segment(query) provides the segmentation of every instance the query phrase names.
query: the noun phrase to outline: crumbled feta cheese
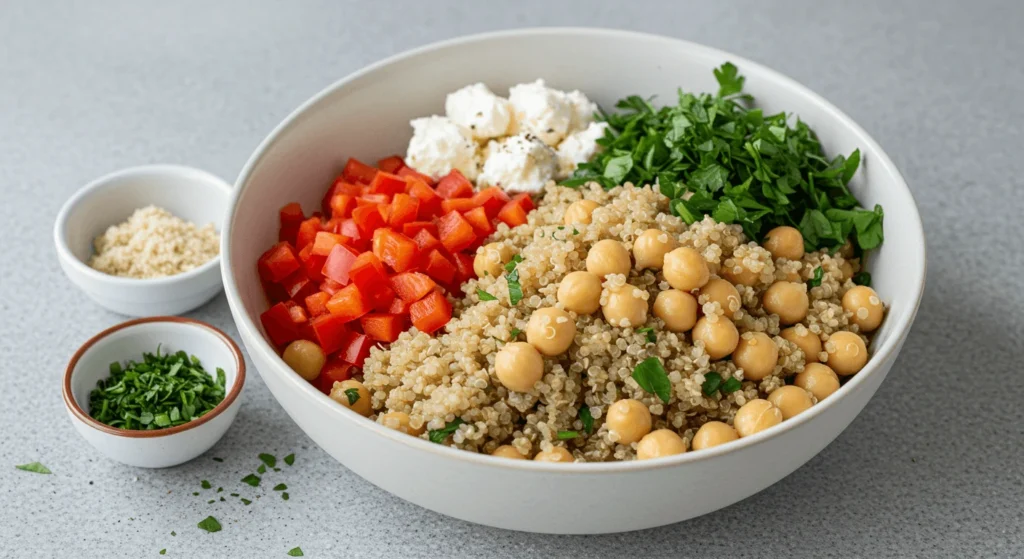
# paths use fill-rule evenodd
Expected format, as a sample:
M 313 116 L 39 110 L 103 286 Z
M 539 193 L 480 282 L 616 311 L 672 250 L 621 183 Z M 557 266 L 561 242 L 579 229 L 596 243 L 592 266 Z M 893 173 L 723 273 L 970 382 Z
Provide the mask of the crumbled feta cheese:
M 569 134 L 585 130 L 593 121 L 593 115 L 597 112 L 598 108 L 596 104 L 591 101 L 580 90 L 575 90 L 564 95 L 571 109 L 571 118 L 569 130 Z
M 470 130 L 445 117 L 432 116 L 412 120 L 413 136 L 409 143 L 406 158 L 406 163 L 419 172 L 439 178 L 447 174 L 453 169 L 457 169 L 471 181 L 476 179 L 479 172 L 479 146 L 473 138 Z
M 601 149 L 596 141 L 603 136 L 608 126 L 606 122 L 592 122 L 584 129 L 573 133 L 560 143 L 557 150 L 557 154 L 559 162 L 559 172 L 558 176 L 560 180 L 566 178 L 574 172 L 579 164 L 589 160 Z
M 535 82 L 517 85 L 510 88 L 509 99 L 515 114 L 515 126 L 518 133 L 529 133 L 540 139 L 549 146 L 555 146 L 567 135 L 572 118 L 572 108 L 563 92 L 546 87 L 543 79 L 539 79 Z
M 473 137 L 479 140 L 485 140 L 506 135 L 511 121 L 511 108 L 508 100 L 497 96 L 483 83 L 477 83 L 463 88 L 449 94 L 446 98 L 445 108 L 448 118 L 457 124 L 469 129 Z
M 553 179 L 558 169 L 557 155 L 551 148 L 539 139 L 529 134 L 519 134 L 500 141 L 490 141 L 488 148 L 488 154 L 478 181 L 481 188 L 494 185 L 499 186 L 507 191 L 535 193 L 541 191 L 547 182 Z

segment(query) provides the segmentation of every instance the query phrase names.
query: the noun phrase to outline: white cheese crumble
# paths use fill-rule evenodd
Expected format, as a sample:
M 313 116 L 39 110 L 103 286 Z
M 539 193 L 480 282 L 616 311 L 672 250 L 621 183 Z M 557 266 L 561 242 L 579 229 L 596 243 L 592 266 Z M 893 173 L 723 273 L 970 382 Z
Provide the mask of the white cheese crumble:
M 488 146 L 488 154 L 478 181 L 480 187 L 497 186 L 510 191 L 535 193 L 542 190 L 548 181 L 554 178 L 558 170 L 558 161 L 555 152 L 538 138 L 524 133 L 506 138 L 500 141 L 491 141 Z
M 439 116 L 432 116 L 412 120 L 413 136 L 408 145 L 406 163 L 419 172 L 430 175 L 436 179 L 448 174 L 452 169 L 457 169 L 471 181 L 475 180 L 479 172 L 479 153 L 480 147 L 474 139 L 469 129 L 454 122 L 448 118 Z
M 596 154 L 600 147 L 597 142 L 604 134 L 608 126 L 606 122 L 591 122 L 586 128 L 572 133 L 558 145 L 557 153 L 559 164 L 559 178 L 566 178 L 574 172 L 579 164 L 588 161 Z
M 580 90 L 575 90 L 564 95 L 571 109 L 571 118 L 569 130 L 570 134 L 583 131 L 594 121 L 593 115 L 597 112 L 598 108 L 596 104 L 589 100 Z
M 532 134 L 554 148 L 568 133 L 573 114 L 573 109 L 563 92 L 546 87 L 544 79 L 539 79 L 534 82 L 513 86 L 509 92 L 509 101 L 514 110 L 518 132 Z
M 505 136 L 508 131 L 512 118 L 512 111 L 508 100 L 497 96 L 484 83 L 477 83 L 465 87 L 449 94 L 446 98 L 445 108 L 447 117 L 457 124 L 469 129 L 473 137 L 479 140 L 485 140 Z

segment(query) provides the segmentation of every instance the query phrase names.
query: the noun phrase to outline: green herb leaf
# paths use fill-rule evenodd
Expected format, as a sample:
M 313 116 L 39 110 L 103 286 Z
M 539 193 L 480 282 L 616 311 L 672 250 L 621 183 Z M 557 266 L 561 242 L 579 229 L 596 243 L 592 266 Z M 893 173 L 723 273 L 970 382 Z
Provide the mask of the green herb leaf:
M 809 287 L 815 287 L 820 286 L 823 278 L 823 269 L 820 265 L 814 270 L 812 279 L 808 280 L 807 283 Z
M 243 504 L 247 506 L 251 504 L 252 501 L 248 499 L 244 498 L 241 498 L 240 500 Z
M 486 291 L 478 288 L 477 290 L 477 294 L 481 301 L 493 301 L 498 299 Z
M 723 394 L 729 394 L 738 390 L 742 388 L 742 385 L 740 381 L 734 377 L 732 377 L 722 383 L 720 389 Z
M 263 463 L 257 468 L 256 472 L 261 475 L 266 473 L 266 467 Z
M 517 264 L 523 261 L 522 256 L 517 254 L 512 257 L 509 262 L 504 265 L 505 271 L 510 273 L 515 269 Z
M 635 368 L 632 377 L 640 386 L 643 389 L 649 393 L 656 394 L 663 402 L 668 403 L 671 397 L 672 387 L 660 359 L 654 357 L 646 359 L 638 364 Z
M 523 293 L 519 279 L 519 272 L 516 267 L 522 260 L 521 255 L 515 255 L 505 266 L 506 274 L 505 278 L 507 283 L 509 294 L 510 304 L 514 306 L 523 299 Z
M 344 391 L 350 406 L 355 404 L 360 398 L 359 392 L 357 388 L 349 388 Z
M 262 453 L 258 455 L 259 458 L 267 467 L 272 468 L 276 466 L 276 457 L 272 455 L 266 453 Z
M 209 516 L 198 523 L 199 528 L 211 533 L 220 531 L 221 527 L 220 523 L 212 516 Z
M 646 333 L 646 338 L 648 342 L 653 343 L 657 341 L 656 335 L 652 327 L 644 327 L 636 329 L 636 333 Z
M 512 328 L 510 331 L 510 337 L 509 341 L 511 341 L 515 339 L 520 335 L 522 331 L 520 329 L 516 328 Z
M 739 75 L 737 69 L 732 63 L 726 62 L 719 68 L 714 70 L 714 75 L 720 86 L 718 93 L 719 97 L 724 97 L 738 93 L 742 91 L 744 82 L 744 77 Z
M 855 274 L 852 278 L 855 284 L 865 286 L 871 286 L 871 280 L 872 282 L 871 274 L 865 271 Z
M 571 430 L 567 430 L 563 431 L 558 431 L 556 436 L 560 440 L 570 440 L 579 437 L 579 432 Z
M 288 492 L 282 492 L 282 499 L 285 500 L 289 500 L 290 497 Z
M 287 455 L 284 459 L 284 461 L 287 465 L 291 466 L 293 465 L 295 460 L 295 456 L 293 452 L 292 454 Z
M 462 419 L 457 417 L 452 421 L 447 423 L 444 428 L 429 431 L 428 435 L 430 441 L 439 444 L 443 443 L 448 437 L 456 431 L 459 426 L 465 423 Z
M 241 479 L 242 482 L 254 487 L 258 486 L 260 484 L 261 478 L 254 474 L 250 474 Z
M 287 485 L 283 483 L 280 483 L 273 487 L 274 492 L 275 491 L 282 491 L 287 489 Z
M 205 480 L 201 480 L 201 487 L 204 489 L 209 489 L 212 487 L 209 481 Z
M 289 556 L 296 557 L 301 557 L 305 555 L 300 547 L 296 547 L 288 551 L 287 555 Z
M 52 474 L 52 472 L 44 465 L 39 462 L 31 462 L 31 463 L 20 465 L 15 465 L 16 469 L 41 474 Z
M 159 552 L 160 555 L 165 555 L 166 553 L 166 549 L 161 549 Z
M 578 416 L 584 427 L 585 433 L 591 434 L 593 431 L 593 427 L 594 419 L 588 406 L 585 404 L 579 408 Z
M 702 391 L 705 395 L 710 397 L 720 388 L 722 381 L 721 375 L 716 372 L 710 372 L 704 375 L 706 380 L 702 384 Z
M 175 531 L 171 531 L 171 536 L 176 536 L 176 532 Z

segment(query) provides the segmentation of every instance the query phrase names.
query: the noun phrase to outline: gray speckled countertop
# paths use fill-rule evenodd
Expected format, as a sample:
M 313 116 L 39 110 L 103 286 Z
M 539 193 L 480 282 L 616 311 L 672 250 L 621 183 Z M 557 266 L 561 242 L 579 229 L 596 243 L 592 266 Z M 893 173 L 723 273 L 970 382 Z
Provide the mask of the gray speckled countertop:
M 1022 278 L 1024 105 L 1017 99 L 1024 88 L 1024 4 L 1012 2 L 848 2 L 647 2 L 598 7 L 596 2 L 349 2 L 61 2 L 0 1 L 0 220 L 6 229 L 0 262 L 0 369 L 4 388 L 0 419 L 0 557 L 147 557 L 166 547 L 168 557 L 280 557 L 299 544 L 309 557 L 713 556 L 718 557 L 1024 557 L 1024 382 L 1021 377 L 1024 299 L 1018 287 Z M 641 532 L 595 537 L 556 537 L 507 532 L 456 521 L 403 502 L 356 477 L 312 444 L 275 403 L 257 374 L 250 375 L 236 425 L 209 454 L 179 468 L 155 471 L 128 468 L 101 457 L 72 431 L 59 396 L 59 380 L 70 353 L 93 333 L 124 319 L 94 305 L 61 275 L 52 247 L 51 226 L 60 204 L 87 180 L 121 167 L 150 162 L 185 163 L 232 179 L 263 136 L 292 109 L 328 83 L 366 64 L 418 44 L 484 30 L 533 25 L 586 25 L 627 28 L 677 36 L 735 52 L 780 70 L 824 95 L 862 124 L 891 154 L 917 196 L 929 243 L 929 282 L 917 323 L 886 383 L 852 426 L 814 460 L 770 489 L 724 510 L 682 524 Z M 298 454 L 296 465 L 276 475 L 291 487 L 288 503 L 269 491 L 249 507 L 195 496 L 202 478 L 233 492 L 263 452 Z M 236 334 L 223 295 L 191 315 Z M 54 476 L 18 472 L 12 465 L 35 460 L 48 464 Z M 195 524 L 212 513 L 225 525 L 219 534 L 200 532 Z

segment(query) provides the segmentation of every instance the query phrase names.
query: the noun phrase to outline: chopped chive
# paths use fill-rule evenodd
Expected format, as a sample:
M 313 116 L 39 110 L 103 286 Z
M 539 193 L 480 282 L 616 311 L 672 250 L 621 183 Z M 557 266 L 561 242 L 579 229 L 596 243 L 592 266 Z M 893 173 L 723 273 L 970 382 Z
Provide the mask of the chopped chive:
M 238 497 L 241 495 L 237 493 L 230 493 L 229 495 L 233 497 Z
M 557 432 L 557 438 L 560 440 L 570 440 L 579 437 L 579 432 L 571 430 L 561 431 Z

